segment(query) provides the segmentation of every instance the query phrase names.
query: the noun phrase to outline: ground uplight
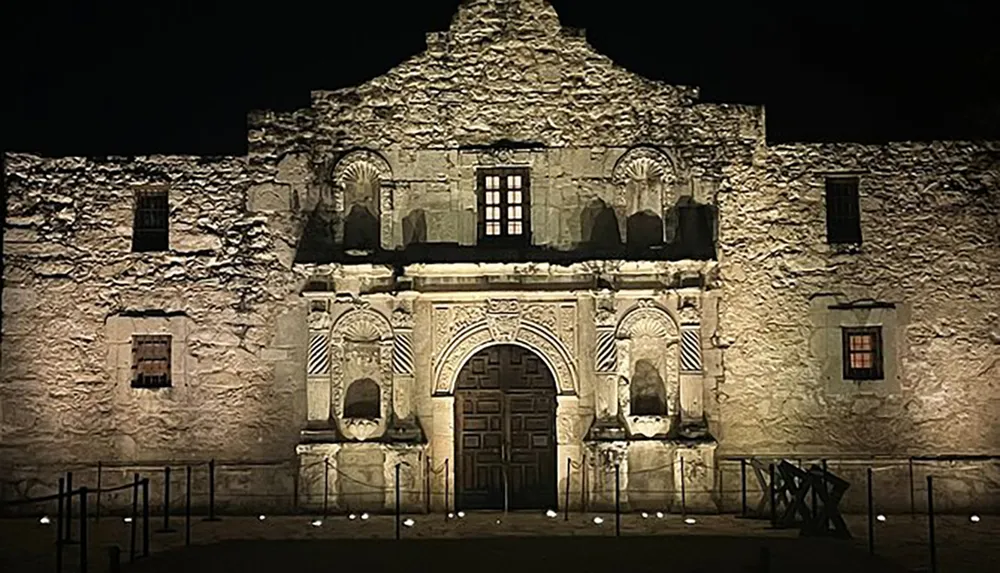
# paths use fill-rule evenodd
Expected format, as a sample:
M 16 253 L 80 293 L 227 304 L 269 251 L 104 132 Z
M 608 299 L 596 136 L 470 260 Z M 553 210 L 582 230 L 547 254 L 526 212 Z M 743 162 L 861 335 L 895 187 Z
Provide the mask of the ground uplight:
M 886 522 L 886 517 L 884 514 L 880 514 L 876 516 L 876 520 L 880 522 Z
M 132 518 L 130 517 L 125 517 L 123 520 L 124 523 L 130 523 L 132 522 Z
M 39 522 L 44 525 L 47 525 L 51 523 L 51 521 L 49 517 L 48 516 L 44 516 L 40 518 Z
M 656 512 L 656 516 L 658 519 L 662 519 L 664 517 L 664 513 L 662 512 Z
M 696 519 L 689 517 L 684 520 L 684 523 L 689 525 L 693 525 L 697 523 Z
M 647 519 L 649 518 L 649 514 L 647 512 L 643 512 L 642 511 L 641 516 L 643 519 Z
M 415 521 L 411 518 L 407 518 L 401 523 L 405 526 L 409 528 L 414 526 L 415 525 Z
M 457 517 L 459 518 L 463 518 L 465 517 L 465 513 L 464 511 L 461 511 L 457 512 Z
M 599 516 L 593 517 L 593 521 L 596 525 L 600 525 L 604 523 L 604 519 Z
M 263 514 L 262 514 L 258 516 L 259 521 L 264 521 L 266 520 L 266 516 Z
M 970 516 L 970 521 L 974 523 L 976 523 L 980 522 L 981 519 L 979 515 L 974 514 Z
M 556 518 L 557 516 L 558 515 L 556 511 L 549 509 L 546 513 L 547 517 L 552 518 Z
M 360 517 L 361 517 L 362 520 L 368 520 L 370 517 L 368 513 L 362 513 Z
M 323 523 L 323 521 L 318 519 L 313 521 L 312 520 L 311 525 L 314 527 L 321 527 Z
M 353 521 L 357 519 L 357 515 L 352 513 L 350 515 L 349 513 L 348 519 Z

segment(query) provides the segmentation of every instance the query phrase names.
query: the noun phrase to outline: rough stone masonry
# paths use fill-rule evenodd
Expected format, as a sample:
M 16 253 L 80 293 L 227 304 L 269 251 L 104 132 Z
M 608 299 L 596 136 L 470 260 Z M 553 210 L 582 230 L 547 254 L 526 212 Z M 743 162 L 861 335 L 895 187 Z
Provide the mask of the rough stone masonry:
M 631 74 L 591 48 L 582 31 L 565 29 L 546 0 L 466 0 L 447 31 L 428 34 L 426 51 L 358 87 L 313 93 L 311 107 L 290 113 L 254 112 L 249 121 L 249 153 L 242 157 L 6 157 L 2 361 L 0 377 L 0 500 L 47 494 L 67 468 L 92 485 L 100 461 L 112 486 L 138 470 L 156 479 L 163 465 L 197 464 L 196 487 L 205 492 L 204 462 L 216 459 L 219 506 L 250 511 L 329 506 L 343 511 L 391 509 L 398 466 L 407 511 L 482 508 L 610 507 L 617 473 L 626 510 L 731 511 L 739 505 L 739 458 L 826 460 L 853 484 L 845 504 L 862 505 L 865 467 L 877 465 L 881 508 L 892 510 L 923 502 L 922 475 L 937 475 L 944 509 L 1000 508 L 1000 170 L 1000 142 L 768 145 L 763 107 L 700 103 L 697 88 L 666 85 Z M 135 253 L 139 196 L 166 196 L 167 248 Z M 856 239 L 831 243 L 833 189 L 855 189 Z M 136 383 L 152 363 L 168 364 L 169 383 L 153 389 Z M 169 341 L 165 354 L 150 358 L 140 343 L 152 335 Z M 914 457 L 919 458 L 916 486 L 907 486 Z

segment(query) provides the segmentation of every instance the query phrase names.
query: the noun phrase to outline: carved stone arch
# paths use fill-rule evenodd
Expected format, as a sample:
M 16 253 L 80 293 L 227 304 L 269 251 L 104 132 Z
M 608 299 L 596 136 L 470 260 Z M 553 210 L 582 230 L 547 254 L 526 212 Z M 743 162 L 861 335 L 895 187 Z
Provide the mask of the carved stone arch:
M 370 190 L 371 205 L 367 205 L 370 214 L 378 219 L 380 247 L 387 249 L 392 247 L 393 239 L 393 214 L 394 206 L 393 175 L 389 162 L 379 153 L 366 149 L 357 149 L 346 154 L 335 165 L 332 173 L 333 185 L 333 201 L 334 209 L 341 222 L 337 234 L 337 241 L 343 244 L 345 223 L 346 218 L 352 215 L 352 207 L 360 205 L 349 205 L 346 196 L 351 186 L 358 186 Z
M 389 319 L 380 313 L 369 308 L 347 311 L 333 325 L 330 343 L 331 357 L 331 417 L 337 419 L 344 434 L 349 438 L 363 440 L 373 438 L 383 433 L 391 413 L 393 372 L 392 362 L 394 333 Z M 344 402 L 347 385 L 359 379 L 370 379 L 378 385 L 380 392 L 380 417 L 376 420 L 358 420 L 344 418 Z
M 673 203 L 672 186 L 677 179 L 675 165 L 667 153 L 651 146 L 641 146 L 630 149 L 620 157 L 612 172 L 612 180 L 616 188 L 615 207 L 620 219 L 619 226 L 625 228 L 626 242 L 640 249 L 663 244 L 665 237 L 664 216 Z
M 449 395 L 454 393 L 459 373 L 466 362 L 483 349 L 498 344 L 511 344 L 523 347 L 537 354 L 550 370 L 555 378 L 558 393 L 562 395 L 576 395 L 579 385 L 577 372 L 570 353 L 556 335 L 546 327 L 530 321 L 521 321 L 516 330 L 509 335 L 507 329 L 499 330 L 485 319 L 467 327 L 455 335 L 444 349 L 436 362 L 434 371 L 435 393 L 439 395 Z
M 619 408 L 634 433 L 652 436 L 669 432 L 671 420 L 678 412 L 679 400 L 679 327 L 669 313 L 652 301 L 647 300 L 640 302 L 623 316 L 616 329 L 618 374 L 622 382 L 619 388 Z M 659 401 L 657 406 L 649 407 L 649 400 Z M 642 408 L 636 400 L 642 401 Z

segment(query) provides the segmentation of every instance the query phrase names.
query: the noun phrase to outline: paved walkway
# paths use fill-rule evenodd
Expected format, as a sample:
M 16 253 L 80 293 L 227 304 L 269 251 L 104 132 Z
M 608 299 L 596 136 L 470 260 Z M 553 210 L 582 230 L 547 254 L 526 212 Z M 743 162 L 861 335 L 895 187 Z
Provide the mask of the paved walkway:
M 150 557 L 129 564 L 130 526 L 120 517 L 105 517 L 89 530 L 90 573 L 103 573 L 108 570 L 108 545 L 122 548 L 122 572 L 203 571 L 248 573 L 301 567 L 317 571 L 319 566 L 363 568 L 450 571 L 512 569 L 553 571 L 554 563 L 583 572 L 627 568 L 630 573 L 668 569 L 682 573 L 702 571 L 756 571 L 763 546 L 770 551 L 771 571 L 807 572 L 928 571 L 927 529 L 925 519 L 892 515 L 876 529 L 877 560 L 867 555 L 867 524 L 865 516 L 847 516 L 854 540 L 801 539 L 796 530 L 773 530 L 767 522 L 724 516 L 695 516 L 693 525 L 676 515 L 642 517 L 636 514 L 622 515 L 621 538 L 615 538 L 614 514 L 572 514 L 568 522 L 560 515 L 553 518 L 537 513 L 507 515 L 478 513 L 448 520 L 442 515 L 413 515 L 411 527 L 400 527 L 402 541 L 396 543 L 394 521 L 390 516 L 355 517 L 331 516 L 319 523 L 314 517 L 227 517 L 215 522 L 192 520 L 192 547 L 184 548 L 183 518 L 172 518 L 173 533 L 158 533 L 163 519 L 150 519 Z M 985 515 L 979 523 L 971 523 L 967 517 L 944 516 L 937 518 L 939 572 L 992 573 L 1000 556 L 1000 517 Z M 0 571 L 54 573 L 54 525 L 41 525 L 37 519 L 0 520 Z M 63 571 L 78 571 L 79 544 L 66 547 Z M 142 553 L 142 524 L 137 527 L 137 553 Z

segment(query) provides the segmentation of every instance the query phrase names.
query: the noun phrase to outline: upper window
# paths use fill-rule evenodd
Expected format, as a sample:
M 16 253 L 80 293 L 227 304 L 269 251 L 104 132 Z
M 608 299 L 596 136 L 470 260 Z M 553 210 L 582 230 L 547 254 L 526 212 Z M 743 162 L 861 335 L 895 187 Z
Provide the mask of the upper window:
M 859 177 L 827 177 L 826 182 L 826 211 L 828 244 L 860 244 L 862 240 L 860 220 L 859 191 Z
M 144 190 L 136 192 L 133 232 L 133 239 L 132 252 L 141 252 L 164 251 L 169 250 L 168 230 L 169 212 L 167 191 L 163 190 Z
M 873 327 L 842 327 L 843 365 L 843 379 L 848 380 L 880 380 L 884 378 L 881 326 Z
M 162 388 L 171 386 L 171 335 L 133 335 L 132 340 L 132 387 L 139 388 Z
M 478 173 L 479 205 L 479 243 L 505 243 L 513 245 L 530 245 L 529 171 L 525 168 L 500 168 L 483 170 Z

